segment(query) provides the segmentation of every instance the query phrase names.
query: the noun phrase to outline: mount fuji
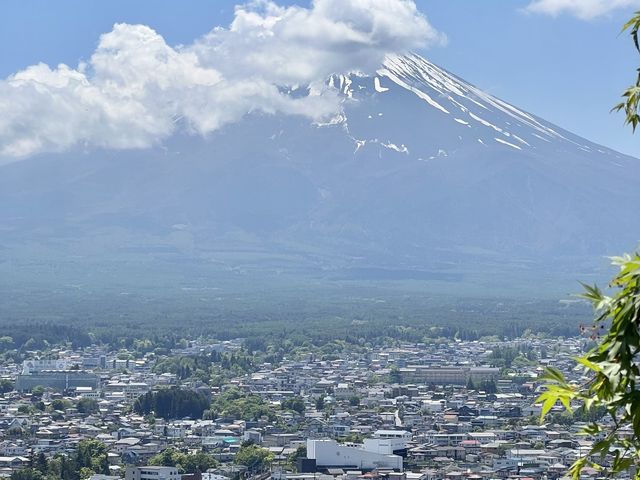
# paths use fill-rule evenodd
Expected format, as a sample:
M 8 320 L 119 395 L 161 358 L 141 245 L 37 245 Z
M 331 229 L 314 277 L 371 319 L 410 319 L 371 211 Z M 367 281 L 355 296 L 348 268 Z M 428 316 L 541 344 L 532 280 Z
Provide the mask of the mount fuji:
M 640 237 L 636 211 L 640 202 L 640 161 L 585 140 L 490 95 L 419 56 L 389 56 L 375 75 L 333 75 L 322 87 L 342 96 L 342 112 L 323 124 L 300 117 L 250 112 L 241 121 L 224 127 L 208 137 L 175 136 L 160 147 L 145 150 L 72 152 L 41 155 L 0 167 L 0 275 L 25 282 L 50 280 L 81 283 L 91 277 L 106 282 L 125 271 L 130 278 L 180 272 L 181 283 L 187 278 L 304 278 L 312 281 L 425 280 L 441 284 L 516 285 L 524 291 L 536 283 L 566 279 L 590 280 L 607 266 L 606 256 L 634 250 Z M 309 95 L 309 88 L 290 89 L 290 95 Z

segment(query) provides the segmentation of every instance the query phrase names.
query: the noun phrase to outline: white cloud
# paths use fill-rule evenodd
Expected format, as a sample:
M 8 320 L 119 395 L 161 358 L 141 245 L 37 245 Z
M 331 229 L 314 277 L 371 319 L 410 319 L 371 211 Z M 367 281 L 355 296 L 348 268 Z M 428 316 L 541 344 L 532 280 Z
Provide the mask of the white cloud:
M 217 27 L 191 45 L 171 47 L 151 28 L 141 25 L 116 24 L 111 32 L 101 36 L 97 49 L 87 63 L 74 68 L 63 65 L 52 68 L 44 64 L 33 65 L 0 82 L 0 157 L 5 161 L 47 151 L 61 151 L 77 146 L 115 148 L 144 148 L 159 142 L 180 130 L 204 135 L 239 119 L 250 111 L 276 112 L 303 115 L 312 119 L 327 118 L 339 112 L 340 102 L 335 93 L 327 91 L 296 98 L 283 94 L 279 86 L 308 85 L 322 80 L 332 74 L 375 70 L 388 53 L 405 51 L 445 41 L 445 37 L 434 29 L 417 9 L 414 0 L 315 0 L 310 8 L 279 6 L 271 1 L 259 0 L 236 8 L 234 20 L 228 28 Z
M 589 20 L 604 15 L 608 14 L 616 10 L 624 8 L 633 8 L 640 7 L 640 0 L 533 0 L 526 8 L 527 11 L 534 13 L 541 13 L 556 16 L 563 14 L 569 14 L 584 20 Z

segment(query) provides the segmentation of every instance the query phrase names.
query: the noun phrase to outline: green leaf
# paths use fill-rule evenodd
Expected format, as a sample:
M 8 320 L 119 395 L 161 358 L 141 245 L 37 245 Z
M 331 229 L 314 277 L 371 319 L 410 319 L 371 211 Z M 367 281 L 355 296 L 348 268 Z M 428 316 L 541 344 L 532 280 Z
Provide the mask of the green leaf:
M 580 432 L 580 434 L 585 435 L 594 436 L 600 433 L 601 432 L 601 428 L 596 423 L 592 423 L 584 427 Z
M 544 402 L 541 409 L 540 420 L 541 424 L 547 414 L 556 403 L 558 399 L 558 396 L 548 391 L 540 395 L 536 401 L 536 402 L 540 401 Z
M 567 384 L 566 380 L 563 374 L 557 368 L 551 367 L 547 367 L 544 372 L 541 378 L 557 383 L 565 387 Z
M 586 357 L 577 357 L 575 360 L 580 364 L 581 364 L 590 370 L 597 372 L 601 372 L 602 368 L 598 365 L 592 362 Z

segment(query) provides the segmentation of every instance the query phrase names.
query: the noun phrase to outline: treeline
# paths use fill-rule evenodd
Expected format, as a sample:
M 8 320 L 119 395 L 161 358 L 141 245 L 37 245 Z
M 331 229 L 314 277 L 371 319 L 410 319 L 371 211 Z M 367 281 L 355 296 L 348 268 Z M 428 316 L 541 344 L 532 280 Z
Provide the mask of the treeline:
M 18 323 L 11 326 L 10 335 L 5 335 L 0 338 L 0 353 L 15 349 L 20 350 L 41 350 L 53 345 L 65 343 L 71 344 L 75 348 L 85 347 L 91 345 L 95 340 L 90 334 L 88 328 L 80 326 L 74 326 L 55 323 L 28 323 L 22 324 Z
M 169 305 L 162 316 L 135 310 L 125 315 L 116 315 L 97 304 L 89 316 L 78 318 L 73 315 L 58 321 L 44 322 L 30 322 L 8 317 L 0 320 L 0 325 L 11 325 L 10 336 L 0 337 L 0 353 L 16 361 L 28 350 L 45 350 L 49 347 L 60 344 L 84 347 L 94 343 L 116 350 L 123 349 L 140 356 L 146 353 L 167 354 L 171 349 L 186 345 L 186 339 L 202 337 L 224 340 L 241 337 L 246 339 L 248 353 L 260 352 L 271 357 L 263 359 L 276 364 L 281 357 L 296 349 L 333 348 L 334 342 L 339 341 L 352 346 L 372 346 L 402 342 L 432 341 L 441 338 L 448 339 L 475 340 L 488 336 L 512 339 L 529 332 L 552 336 L 574 336 L 579 334 L 579 325 L 592 319 L 588 305 L 573 304 L 563 305 L 555 301 L 526 301 L 486 299 L 470 299 L 434 301 L 416 296 L 409 299 L 390 298 L 372 305 L 341 298 L 330 298 L 312 301 L 304 298 L 293 300 L 284 309 L 278 301 L 256 303 L 249 301 L 240 308 L 190 313 L 194 305 Z M 221 368 L 239 368 L 244 371 L 250 370 L 250 365 L 242 365 L 243 359 L 221 358 Z
M 81 440 L 74 454 L 70 455 L 57 455 L 48 459 L 43 453 L 33 456 L 28 468 L 14 471 L 11 475 L 10 480 L 76 480 L 85 479 L 95 474 L 109 475 L 109 467 L 106 444 L 95 440 Z
M 538 358 L 536 353 L 531 346 L 524 345 L 520 345 L 516 347 L 509 346 L 505 347 L 497 346 L 493 348 L 491 355 L 489 357 L 490 363 L 494 366 L 504 368 L 509 368 L 514 367 L 519 368 L 534 365 L 537 363 Z M 541 357 L 546 357 L 547 353 L 544 349 L 541 353 Z
M 153 415 L 167 420 L 188 417 L 194 419 L 209 419 L 224 418 L 228 420 L 235 420 L 256 421 L 263 417 L 276 422 L 278 410 L 287 410 L 294 411 L 300 414 L 305 411 L 305 402 L 299 395 L 286 399 L 279 408 L 264 400 L 260 396 L 244 392 L 235 387 L 229 388 L 214 397 L 212 401 L 202 394 L 191 390 L 184 390 L 174 387 L 144 394 L 135 401 L 133 409 L 138 415 Z
M 247 394 L 234 387 L 226 390 L 221 394 L 215 397 L 208 410 L 204 412 L 205 418 L 213 419 L 221 417 L 231 420 L 237 420 L 254 421 L 266 416 L 271 421 L 276 420 L 276 411 L 275 407 L 265 401 L 260 397 L 256 395 Z
M 170 447 L 150 458 L 148 465 L 176 467 L 181 474 L 192 474 L 198 472 L 202 473 L 219 465 L 213 456 L 203 452 L 189 453 L 182 452 L 172 447 Z
M 275 363 L 281 360 L 280 358 L 265 356 L 258 357 L 245 351 L 218 352 L 213 350 L 210 354 L 194 356 L 172 356 L 159 361 L 154 367 L 153 371 L 158 374 L 167 373 L 175 374 L 180 379 L 196 378 L 208 384 L 214 376 L 228 373 L 234 375 L 240 375 L 253 372 L 265 362 Z
M 186 417 L 194 419 L 198 419 L 202 418 L 203 412 L 209 407 L 210 402 L 207 396 L 199 392 L 184 390 L 175 387 L 170 389 L 164 389 L 144 394 L 135 401 L 133 409 L 138 415 L 147 415 L 153 413 L 155 417 L 162 418 L 166 420 Z
M 48 458 L 42 453 L 34 456 L 27 468 L 14 471 L 9 480 L 79 480 L 88 478 L 95 474 L 110 475 L 106 444 L 95 440 L 82 440 L 73 455 L 58 455 Z M 168 466 L 176 467 L 181 474 L 192 474 L 198 472 L 205 472 L 209 469 L 218 466 L 218 462 L 210 455 L 203 452 L 189 453 L 182 452 L 174 448 L 167 448 L 160 453 L 150 458 L 149 465 Z

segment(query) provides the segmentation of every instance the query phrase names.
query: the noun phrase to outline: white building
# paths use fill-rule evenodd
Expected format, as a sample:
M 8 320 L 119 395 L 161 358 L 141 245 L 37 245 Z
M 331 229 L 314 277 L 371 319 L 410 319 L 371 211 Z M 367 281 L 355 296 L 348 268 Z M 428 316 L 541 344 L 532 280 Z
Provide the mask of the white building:
M 202 480 L 230 480 L 230 478 L 226 476 L 214 473 L 202 473 Z
M 499 376 L 499 368 L 489 367 L 440 366 L 428 365 L 409 365 L 405 368 L 399 368 L 403 383 L 429 384 L 444 385 L 466 385 L 470 379 L 477 384 L 486 381 L 496 381 Z
M 383 439 L 398 439 L 407 442 L 411 440 L 412 436 L 410 432 L 403 430 L 376 430 L 373 435 L 374 438 Z
M 329 468 L 347 468 L 363 470 L 388 469 L 402 471 L 403 467 L 403 460 L 401 456 L 390 454 L 386 454 L 368 451 L 361 447 L 341 445 L 333 440 L 307 440 L 307 458 L 312 459 L 316 461 L 316 468 L 322 469 Z
M 105 393 L 105 397 L 109 399 L 122 398 L 128 402 L 133 402 L 141 396 L 150 391 L 150 387 L 147 383 L 139 382 L 131 382 L 127 383 L 121 382 L 109 382 L 102 387 Z
M 125 480 L 180 480 L 180 476 L 176 467 L 154 466 L 135 467 L 131 466 L 126 468 Z
M 28 360 L 23 362 L 22 371 L 22 375 L 28 375 L 45 371 L 58 370 L 66 370 L 69 368 L 69 364 L 66 360 L 52 359 L 47 359 L 45 360 Z
M 75 390 L 76 395 L 83 398 L 98 399 L 100 398 L 100 393 L 98 390 L 91 387 L 77 387 Z
M 442 412 L 444 409 L 444 400 L 422 400 L 421 405 L 423 411 L 429 413 L 433 413 Z
M 411 433 L 403 430 L 377 430 L 374 433 L 372 438 L 365 439 L 363 446 L 364 450 L 375 453 L 389 455 L 393 454 L 397 455 L 401 455 L 406 452 L 407 444 L 411 439 L 412 437 Z

